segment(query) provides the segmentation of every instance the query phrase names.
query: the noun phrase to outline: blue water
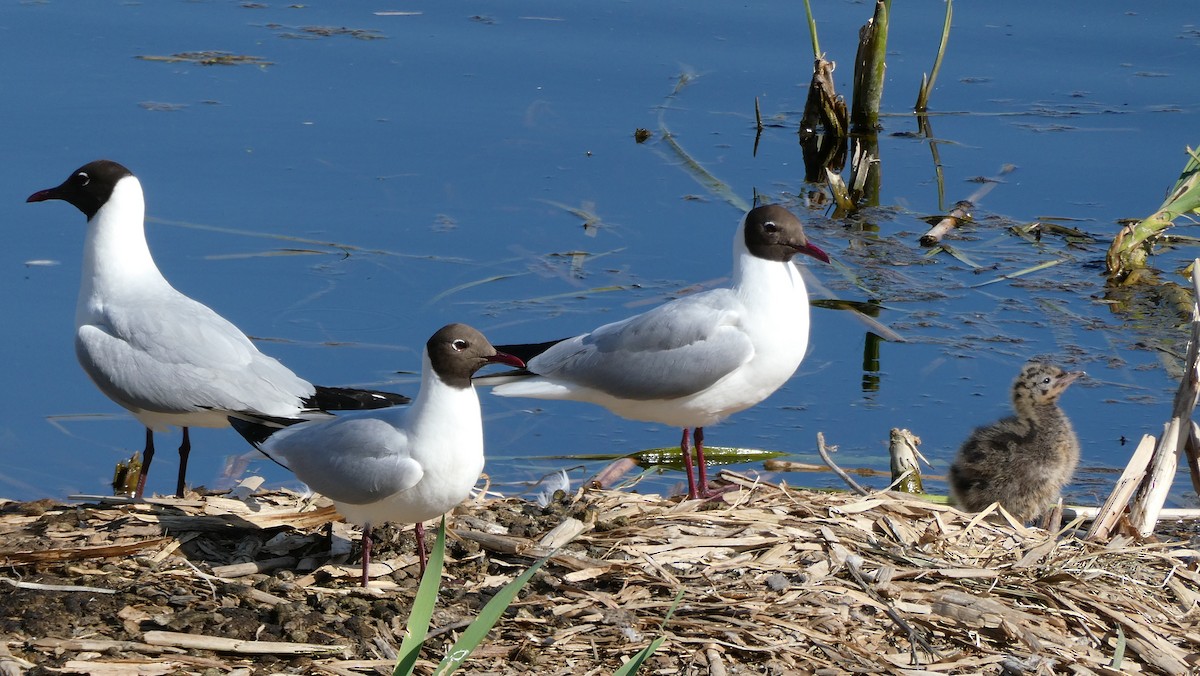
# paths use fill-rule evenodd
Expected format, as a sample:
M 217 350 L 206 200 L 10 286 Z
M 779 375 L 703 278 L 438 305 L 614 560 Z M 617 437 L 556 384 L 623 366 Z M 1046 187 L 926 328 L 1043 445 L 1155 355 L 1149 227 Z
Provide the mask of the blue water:
M 755 191 L 790 205 L 809 222 L 809 236 L 838 259 L 835 267 L 809 262 L 817 296 L 883 303 L 880 319 L 909 341 L 882 345 L 876 389 L 864 388 L 864 325 L 845 312 L 815 309 L 810 355 L 790 384 L 763 404 L 706 431 L 710 444 L 773 449 L 810 462 L 821 430 L 846 465 L 885 468 L 889 428 L 911 427 L 939 473 L 972 427 L 1006 413 L 1008 383 L 1028 356 L 1050 355 L 1090 372 L 1064 399 L 1086 450 L 1074 500 L 1097 502 L 1132 448 L 1120 441 L 1160 431 L 1176 382 L 1158 345 L 1182 349 L 1178 316 L 1149 297 L 1128 312 L 1106 301 L 1101 262 L 1117 219 L 1148 215 L 1174 181 L 1200 126 L 1200 30 L 1187 4 L 960 3 L 931 110 L 945 180 L 940 193 L 930 149 L 908 113 L 937 46 L 942 3 L 896 3 L 889 50 L 879 206 L 854 219 L 832 219 L 808 198 L 795 131 L 806 95 L 812 55 L 801 3 L 522 3 L 260 4 L 165 2 L 10 4 L 0 7 L 5 162 L 0 169 L 0 217 L 9 240 L 0 252 L 4 286 L 4 416 L 0 424 L 0 495 L 20 499 L 106 491 L 113 464 L 141 445 L 141 426 L 95 390 L 74 361 L 71 330 L 84 218 L 64 203 L 26 205 L 23 198 L 90 160 L 109 156 L 137 172 L 147 193 L 151 247 L 161 268 L 176 287 L 219 310 L 297 372 L 316 383 L 378 386 L 413 393 L 420 345 L 447 321 L 466 321 L 499 343 L 560 338 L 623 317 L 695 284 L 716 284 L 729 270 L 730 237 L 741 213 L 691 174 L 661 139 L 664 125 L 692 157 L 747 203 Z M 677 443 L 678 430 L 623 420 L 584 404 L 506 400 L 485 395 L 490 476 L 508 490 L 561 466 L 581 480 L 604 463 L 543 458 L 549 456 L 629 452 Z M 916 241 L 930 216 L 965 198 L 1008 163 L 1017 167 L 979 203 L 978 220 L 950 242 L 987 271 L 978 274 L 945 253 L 929 258 Z M 191 482 L 222 486 L 229 458 L 246 458 L 273 482 L 288 482 L 288 474 L 256 458 L 230 430 L 195 430 Z M 855 37 L 870 5 L 815 1 L 822 49 L 837 63 L 838 88 L 848 92 Z M 1061 217 L 1098 240 L 1079 244 L 1051 235 L 1035 246 L 1006 232 L 1007 225 Z M 139 59 L 206 49 L 256 57 L 270 65 L 209 66 Z M 164 493 L 173 488 L 176 435 L 162 437 L 149 488 Z M 1013 281 L 972 289 L 973 284 L 1064 256 L 1070 261 Z M 1153 260 L 1168 280 L 1198 252 L 1185 246 Z M 770 125 L 753 154 L 755 97 Z M 650 478 L 647 490 L 673 490 L 679 474 Z M 595 212 L 602 224 L 591 229 L 563 206 Z M 835 485 L 820 475 L 784 475 L 789 483 Z M 316 35 L 311 26 L 355 29 L 357 34 Z M 655 133 L 645 145 L 632 140 L 639 126 Z

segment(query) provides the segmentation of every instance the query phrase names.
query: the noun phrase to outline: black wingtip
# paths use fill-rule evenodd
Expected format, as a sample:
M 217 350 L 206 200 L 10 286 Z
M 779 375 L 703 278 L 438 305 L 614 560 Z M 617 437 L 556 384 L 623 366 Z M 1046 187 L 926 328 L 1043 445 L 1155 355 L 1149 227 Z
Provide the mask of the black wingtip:
M 230 424 L 243 438 L 256 448 L 258 448 L 275 433 L 291 425 L 305 421 L 303 419 L 271 417 L 257 414 L 244 414 L 242 415 L 231 415 L 227 417 Z
M 530 360 L 546 351 L 546 350 L 568 338 L 564 338 L 540 343 L 507 345 L 499 345 L 495 346 L 496 350 L 516 357 L 527 364 Z
M 411 398 L 404 395 L 381 391 L 336 387 L 315 386 L 316 391 L 313 396 L 304 401 L 305 406 L 326 411 L 373 410 L 411 403 Z

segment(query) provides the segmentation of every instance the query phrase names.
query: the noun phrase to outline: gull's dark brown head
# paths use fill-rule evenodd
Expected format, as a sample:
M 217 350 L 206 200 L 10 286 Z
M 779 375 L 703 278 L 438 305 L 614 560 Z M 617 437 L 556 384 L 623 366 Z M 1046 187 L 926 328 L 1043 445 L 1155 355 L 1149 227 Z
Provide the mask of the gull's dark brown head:
M 464 388 L 471 386 L 471 376 L 480 369 L 490 363 L 502 363 L 518 368 L 524 368 L 525 363 L 519 358 L 496 350 L 479 331 L 465 324 L 455 323 L 439 329 L 427 342 L 426 348 L 433 370 L 443 382 L 455 387 Z
M 79 168 L 58 186 L 36 192 L 27 198 L 27 202 L 38 202 L 50 200 L 62 200 L 71 204 L 81 211 L 90 220 L 109 199 L 117 183 L 123 178 L 134 175 L 125 166 L 110 160 L 96 160 Z
M 754 256 L 767 260 L 783 262 L 789 261 L 799 252 L 828 263 L 829 259 L 827 254 L 807 240 L 802 224 L 798 218 L 788 210 L 778 205 L 764 205 L 756 208 L 747 213 L 744 223 L 745 246 Z

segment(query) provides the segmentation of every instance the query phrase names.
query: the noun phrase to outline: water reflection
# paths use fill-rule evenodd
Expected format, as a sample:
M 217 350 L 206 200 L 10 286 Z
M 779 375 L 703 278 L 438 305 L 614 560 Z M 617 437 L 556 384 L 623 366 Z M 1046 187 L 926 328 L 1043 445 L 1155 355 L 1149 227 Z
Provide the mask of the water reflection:
M 533 335 L 570 335 L 713 282 L 728 268 L 727 232 L 756 194 L 802 213 L 812 237 L 841 264 L 815 273 L 825 300 L 873 305 L 874 320 L 905 343 L 849 312 L 815 309 L 811 352 L 797 377 L 770 400 L 721 424 L 721 442 L 815 460 L 815 432 L 824 429 L 846 466 L 886 467 L 886 440 L 891 427 L 912 427 L 933 463 L 945 462 L 972 427 L 1003 412 L 1012 371 L 1032 354 L 1068 355 L 1096 377 L 1065 404 L 1080 433 L 1086 468 L 1122 466 L 1129 450 L 1119 440 L 1159 428 L 1175 385 L 1156 346 L 1180 345 L 1174 290 L 1105 288 L 1099 265 L 1118 218 L 1145 214 L 1175 177 L 1181 148 L 1192 143 L 1200 110 L 1178 94 L 1200 88 L 1188 13 L 1170 4 L 1137 8 L 1107 1 L 1090 5 L 1088 31 L 1061 31 L 1079 20 L 1070 6 L 961 5 L 929 115 L 913 119 L 907 109 L 933 47 L 924 27 L 940 24 L 942 5 L 906 7 L 895 14 L 872 200 L 879 204 L 844 219 L 830 212 L 827 193 L 804 181 L 810 173 L 796 136 L 806 94 L 807 41 L 796 40 L 802 6 L 768 2 L 751 13 L 721 2 L 637 6 L 532 4 L 477 22 L 452 5 L 419 2 L 406 14 L 379 14 L 335 5 L 260 6 L 183 2 L 82 5 L 53 2 L 12 6 L 5 14 L 7 57 L 39 67 L 13 71 L 9 87 L 24 94 L 1 113 L 11 134 L 0 212 L 12 242 L 2 252 L 7 316 L 22 319 L 2 335 L 9 386 L 0 449 L 11 460 L 0 480 L 13 498 L 102 490 L 116 461 L 128 457 L 129 425 L 79 374 L 71 349 L 71 309 L 77 284 L 81 230 L 59 216 L 20 209 L 31 180 L 102 155 L 122 160 L 151 183 L 151 246 L 173 282 L 256 335 L 278 341 L 270 350 L 311 381 L 366 385 L 411 384 L 419 347 L 432 329 L 463 320 L 502 342 Z M 665 430 L 568 405 L 535 408 L 484 397 L 492 478 L 515 485 L 557 470 L 562 455 L 638 451 L 655 443 Z M 979 188 L 973 179 L 1015 165 L 936 254 L 919 247 L 926 219 Z M 223 450 L 193 461 L 200 483 L 219 482 L 228 456 L 277 482 L 289 477 L 249 455 L 236 437 L 215 433 L 195 445 Z M 822 8 L 823 40 L 834 55 L 851 49 L 864 6 L 845 2 Z M 208 50 L 259 57 L 273 65 L 205 65 L 132 59 Z M 748 462 L 734 467 L 806 484 L 838 485 L 823 475 L 787 475 Z M 1195 251 L 1188 247 L 1160 254 L 1158 270 L 1180 269 Z M 341 26 L 382 39 L 302 32 L 302 26 Z M 643 490 L 671 489 L 677 474 L 646 477 Z M 1014 279 L 1011 274 L 1059 258 L 1067 261 Z M 603 463 L 593 460 L 571 474 L 578 481 Z M 1077 480 L 1082 499 L 1092 491 L 1092 474 Z

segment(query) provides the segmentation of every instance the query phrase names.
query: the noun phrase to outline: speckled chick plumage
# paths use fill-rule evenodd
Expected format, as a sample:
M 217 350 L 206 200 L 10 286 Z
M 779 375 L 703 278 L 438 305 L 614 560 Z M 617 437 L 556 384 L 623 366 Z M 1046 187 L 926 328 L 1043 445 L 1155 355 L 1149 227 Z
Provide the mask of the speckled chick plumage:
M 1052 364 L 1035 360 L 1027 363 L 1012 385 L 1012 401 L 1015 415 L 975 429 L 961 447 L 949 471 L 948 479 L 952 503 L 965 511 L 978 512 L 997 501 L 1017 519 L 1026 522 L 1039 515 L 1060 498 L 1062 488 L 1071 478 L 1080 458 L 1080 446 L 1070 421 L 1058 405 L 1059 398 L 1071 383 L 1084 374 L 1080 372 L 1067 372 Z

